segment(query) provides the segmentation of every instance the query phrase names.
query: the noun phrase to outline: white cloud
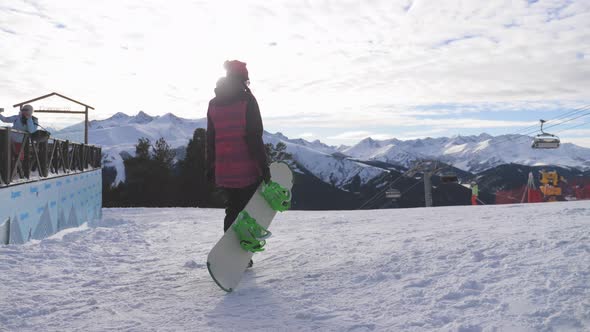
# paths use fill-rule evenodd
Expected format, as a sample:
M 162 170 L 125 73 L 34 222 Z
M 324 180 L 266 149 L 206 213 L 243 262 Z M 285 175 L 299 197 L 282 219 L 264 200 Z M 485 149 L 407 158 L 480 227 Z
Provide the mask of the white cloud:
M 583 136 L 590 137 L 590 129 L 573 129 L 569 130 L 565 130 L 562 132 L 561 133 L 562 136 Z M 590 123 L 587 124 L 590 126 Z
M 365 138 L 370 137 L 373 135 L 371 132 L 365 131 L 350 131 L 348 132 L 344 132 L 340 134 L 328 137 L 328 139 L 333 140 L 344 140 L 357 141 Z
M 524 127 L 536 124 L 539 120 L 531 121 L 488 120 L 473 118 L 423 118 L 405 115 L 401 115 L 395 112 L 375 112 L 371 113 L 345 112 L 341 112 L 337 114 L 325 114 L 308 118 L 307 121 L 301 121 L 301 116 L 274 118 L 266 119 L 264 123 L 276 126 L 304 127 L 339 128 L 379 127 L 388 126 L 393 128 L 404 127 L 421 127 L 478 129 L 495 128 L 508 128 Z
M 302 133 L 296 137 L 307 139 L 315 137 L 314 136 L 314 134 L 310 132 L 304 132 L 306 133 Z
M 119 111 L 135 113 L 141 109 L 151 114 L 173 113 L 190 118 L 203 117 L 217 77 L 223 74 L 222 61 L 237 58 L 248 62 L 253 90 L 259 101 L 265 122 L 279 129 L 286 126 L 337 128 L 371 132 L 375 126 L 474 129 L 529 126 L 530 121 L 481 117 L 481 113 L 493 111 L 545 110 L 590 103 L 590 14 L 590 1 L 540 1 L 530 5 L 523 1 L 488 0 L 483 7 L 481 2 L 431 1 L 397 2 L 388 0 L 365 2 L 324 1 L 320 2 L 266 1 L 176 1 L 173 6 L 161 1 L 145 0 L 83 2 L 72 0 L 5 0 L 0 7 L 0 73 L 0 106 L 9 109 L 10 104 L 54 91 L 82 100 L 96 107 L 93 118 L 102 118 Z M 449 103 L 449 107 L 430 108 L 418 106 Z M 460 119 L 436 118 L 459 115 Z
M 562 143 L 571 143 L 584 147 L 590 148 L 590 138 L 586 137 L 568 137 L 570 138 L 566 138 L 562 139 Z
M 368 137 L 379 140 L 384 140 L 394 138 L 394 135 L 390 134 L 382 133 L 374 133 L 366 131 L 348 131 L 339 134 L 327 137 L 328 140 L 339 141 L 358 141 Z
M 403 139 L 405 140 L 422 139 L 420 138 L 433 137 L 440 136 L 444 133 L 448 133 L 448 129 L 439 128 L 437 129 L 426 130 L 420 131 L 415 131 L 403 132 Z

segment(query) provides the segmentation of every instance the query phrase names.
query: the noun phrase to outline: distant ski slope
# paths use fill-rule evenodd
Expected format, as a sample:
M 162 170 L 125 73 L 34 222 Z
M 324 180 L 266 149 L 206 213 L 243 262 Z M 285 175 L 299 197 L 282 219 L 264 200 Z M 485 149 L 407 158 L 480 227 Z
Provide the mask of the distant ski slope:
M 590 331 L 590 207 L 587 202 L 565 202 L 549 204 L 431 208 L 346 212 L 288 212 L 279 215 L 272 227 L 274 236 L 268 241 L 268 251 L 254 255 L 255 267 L 247 272 L 235 293 L 227 295 L 216 286 L 208 275 L 205 264 L 207 253 L 222 234 L 222 210 L 194 209 L 107 209 L 97 228 L 88 227 L 61 232 L 51 238 L 18 246 L 0 246 L 1 281 L 0 286 L 0 331 L 103 331 L 222 331 L 236 329 L 258 330 L 323 331 Z

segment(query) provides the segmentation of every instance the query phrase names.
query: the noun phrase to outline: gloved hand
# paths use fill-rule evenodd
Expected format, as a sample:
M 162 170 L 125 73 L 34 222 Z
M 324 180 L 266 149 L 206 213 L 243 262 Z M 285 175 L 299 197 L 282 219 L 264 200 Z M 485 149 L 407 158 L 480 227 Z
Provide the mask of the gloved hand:
M 271 178 L 270 170 L 268 166 L 264 166 L 262 169 L 262 178 L 264 182 L 268 184 L 270 182 Z

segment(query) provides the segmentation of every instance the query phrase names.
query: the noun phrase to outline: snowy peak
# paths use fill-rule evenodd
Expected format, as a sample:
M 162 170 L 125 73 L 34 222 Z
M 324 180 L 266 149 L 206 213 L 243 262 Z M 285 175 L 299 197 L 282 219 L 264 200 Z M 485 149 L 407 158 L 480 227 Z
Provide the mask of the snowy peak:
M 351 148 L 351 146 L 346 145 L 342 144 L 341 145 L 336 148 L 336 149 L 338 152 L 342 152 L 346 150 L 347 149 Z
M 130 116 L 126 114 L 121 112 L 118 112 L 114 114 L 114 115 L 107 119 L 108 120 L 116 120 L 129 119 L 130 117 Z
M 184 120 L 188 120 L 187 119 L 183 119 L 171 113 L 166 113 L 166 114 L 162 116 L 157 118 L 157 120 L 161 122 L 180 123 Z
M 301 138 L 291 139 L 286 136 L 280 132 L 273 134 L 269 132 L 265 131 L 264 133 L 265 137 L 271 137 L 276 140 L 290 143 L 310 148 L 322 153 L 327 154 L 332 154 L 338 152 L 338 150 L 336 147 L 327 145 L 316 139 L 312 142 L 306 140 Z
M 374 147 L 378 148 L 382 146 L 381 145 L 378 141 L 373 140 L 371 137 L 369 137 L 359 141 L 361 142 L 357 145 L 361 145 L 369 147 Z
M 362 140 L 355 145 L 342 151 L 345 154 L 359 158 L 368 159 L 372 158 L 367 158 L 376 153 L 374 152 L 383 146 L 378 142 L 369 137 Z
M 477 137 L 481 140 L 485 140 L 492 139 L 493 137 L 493 136 L 487 133 L 482 133 Z
M 147 114 L 142 111 L 140 111 L 136 116 L 132 117 L 132 119 L 128 122 L 131 123 L 143 124 L 151 122 L 156 117 L 153 117 Z

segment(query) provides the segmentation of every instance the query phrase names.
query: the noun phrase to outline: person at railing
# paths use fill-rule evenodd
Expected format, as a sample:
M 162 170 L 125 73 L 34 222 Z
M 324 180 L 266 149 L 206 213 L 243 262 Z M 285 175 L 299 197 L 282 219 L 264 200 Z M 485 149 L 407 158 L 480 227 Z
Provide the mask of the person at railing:
M 31 134 L 35 133 L 38 129 L 38 119 L 35 117 L 33 115 L 34 110 L 32 106 L 27 104 L 22 107 L 18 115 L 10 116 L 6 117 L 0 114 L 0 121 L 13 124 L 13 129 L 30 133 Z M 19 134 L 19 137 L 13 136 L 13 140 L 18 142 L 22 141 L 22 134 Z
M 39 125 L 37 118 L 33 116 L 34 110 L 32 106 L 27 104 L 22 107 L 18 115 L 10 116 L 6 117 L 0 114 L 0 121 L 13 124 L 13 129 L 23 132 L 30 133 L 34 137 L 33 135 L 40 136 L 37 134 Z M 19 155 L 22 161 L 24 157 L 21 151 L 24 135 L 21 133 L 13 132 L 11 136 L 14 146 L 14 154 Z M 42 134 L 43 138 L 44 137 L 49 135 Z

